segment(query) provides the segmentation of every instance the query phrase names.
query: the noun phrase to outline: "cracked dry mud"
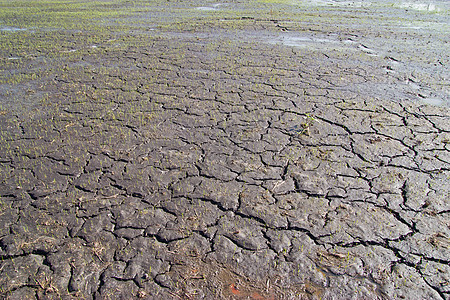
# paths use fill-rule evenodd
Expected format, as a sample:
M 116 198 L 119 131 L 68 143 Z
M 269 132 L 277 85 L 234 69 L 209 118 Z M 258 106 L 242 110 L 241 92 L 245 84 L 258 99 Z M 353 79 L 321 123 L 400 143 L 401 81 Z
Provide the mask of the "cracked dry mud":
M 250 38 L 239 40 L 205 26 L 202 34 L 169 33 L 115 36 L 97 47 L 79 47 L 80 56 L 62 56 L 44 63 L 38 57 L 22 59 L 20 63 L 4 60 L 7 69 L 23 71 L 50 68 L 38 81 L 13 87 L 25 104 L 1 111 L 0 226 L 0 296 L 9 299 L 133 299 L 220 299 L 450 299 L 450 223 L 449 219 L 450 165 L 450 109 L 406 100 L 400 92 L 397 99 L 370 94 L 370 86 L 401 85 L 403 79 L 386 73 L 386 66 L 398 59 L 362 55 L 356 50 L 345 56 L 325 48 L 319 49 L 267 43 Z M 256 36 L 263 28 L 272 32 L 295 29 L 293 23 L 281 27 L 279 22 L 241 18 L 241 27 Z

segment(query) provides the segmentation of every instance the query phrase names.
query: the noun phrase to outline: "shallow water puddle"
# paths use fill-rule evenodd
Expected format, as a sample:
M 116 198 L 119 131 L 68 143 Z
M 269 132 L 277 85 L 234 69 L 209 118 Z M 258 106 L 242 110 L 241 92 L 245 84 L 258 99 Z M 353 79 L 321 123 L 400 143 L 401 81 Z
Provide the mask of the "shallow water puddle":
M 283 36 L 269 37 L 264 41 L 270 43 L 268 44 L 282 45 L 294 47 L 300 47 L 304 48 L 320 46 L 321 49 L 357 49 L 370 56 L 379 56 L 379 53 L 375 50 L 368 47 L 362 44 L 351 40 L 347 40 L 341 41 L 337 39 L 328 38 L 312 36 L 305 36 L 281 35 Z
M 196 7 L 197 10 L 208 11 L 216 11 L 218 10 L 220 6 L 225 5 L 222 3 L 216 3 L 218 4 L 214 4 L 211 6 L 202 6 Z
M 28 30 L 25 28 L 21 28 L 6 26 L 2 27 L 0 27 L 0 31 L 15 32 L 20 31 L 24 31 Z
M 420 11 L 424 11 L 437 12 L 441 11 L 441 8 L 440 7 L 436 7 L 436 5 L 432 3 L 415 3 L 407 2 L 404 2 L 400 3 L 395 5 L 395 6 L 406 9 L 410 9 Z

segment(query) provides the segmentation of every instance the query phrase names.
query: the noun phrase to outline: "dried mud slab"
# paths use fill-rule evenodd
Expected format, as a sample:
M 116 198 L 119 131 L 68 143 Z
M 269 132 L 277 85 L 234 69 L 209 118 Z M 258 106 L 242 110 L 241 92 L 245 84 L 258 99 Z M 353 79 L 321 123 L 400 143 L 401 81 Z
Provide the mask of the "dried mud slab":
M 448 107 L 448 53 L 437 58 L 418 56 L 419 51 L 442 51 L 442 31 L 429 31 L 436 23 L 416 31 L 402 30 L 391 16 L 379 21 L 376 12 L 395 11 L 408 20 L 440 20 L 449 14 L 444 5 L 427 6 L 342 3 L 321 1 L 312 6 L 300 3 L 234 3 L 155 2 L 151 4 L 136 2 L 135 6 L 121 3 L 81 2 L 71 8 L 99 16 L 93 24 L 56 24 L 68 30 L 49 29 L 51 24 L 41 24 L 42 28 L 0 26 L 3 39 L 11 42 L 1 47 L 2 70 L 0 130 L 0 296 L 7 299 L 293 299 L 449 299 L 450 295 L 450 183 L 450 113 Z M 439 99 L 440 106 L 424 103 L 424 99 Z M 55 5 L 53 14 L 65 12 L 67 8 Z M 401 48 L 387 55 L 387 49 L 393 45 Z M 122 16 L 111 14 L 122 8 Z M 407 46 L 417 41 L 416 50 Z

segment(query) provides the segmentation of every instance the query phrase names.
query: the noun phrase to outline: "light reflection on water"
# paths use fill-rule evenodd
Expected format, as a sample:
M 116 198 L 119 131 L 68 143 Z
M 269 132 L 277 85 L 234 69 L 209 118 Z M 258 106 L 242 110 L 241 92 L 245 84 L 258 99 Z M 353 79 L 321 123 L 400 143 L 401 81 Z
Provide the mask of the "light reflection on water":
M 2 26 L 4 27 L 0 27 L 0 31 L 15 32 L 20 31 L 24 31 L 28 29 L 24 28 L 20 28 L 8 26 Z

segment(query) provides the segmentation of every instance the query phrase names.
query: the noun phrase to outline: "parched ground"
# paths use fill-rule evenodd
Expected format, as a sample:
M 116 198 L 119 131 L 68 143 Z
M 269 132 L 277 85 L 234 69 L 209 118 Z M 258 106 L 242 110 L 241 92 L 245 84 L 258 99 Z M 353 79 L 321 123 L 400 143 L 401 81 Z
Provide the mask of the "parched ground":
M 450 299 L 450 121 L 448 79 L 448 7 L 414 4 L 370 4 L 323 2 L 312 5 L 299 2 L 147 2 L 48 2 L 1 2 L 0 95 L 0 298 L 10 299 Z

